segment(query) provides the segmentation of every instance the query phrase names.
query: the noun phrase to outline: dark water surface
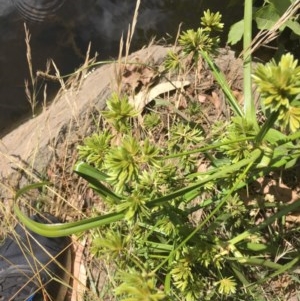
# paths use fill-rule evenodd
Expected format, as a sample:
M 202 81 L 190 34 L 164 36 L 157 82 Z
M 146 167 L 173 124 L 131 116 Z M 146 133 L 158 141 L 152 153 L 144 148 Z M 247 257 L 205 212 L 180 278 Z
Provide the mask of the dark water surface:
M 56 14 L 43 22 L 27 22 L 27 26 L 30 30 L 33 65 L 34 70 L 45 70 L 46 61 L 50 58 L 54 60 L 62 74 L 70 73 L 83 62 L 88 43 L 92 41 L 92 54 L 99 52 L 98 59 L 103 60 L 117 55 L 120 37 L 127 28 L 132 19 L 135 7 L 135 0 L 67 0 Z M 10 0 L 0 0 L 0 132 L 0 136 L 18 122 L 22 117 L 30 112 L 30 106 L 26 98 L 24 90 L 24 79 L 30 79 L 26 59 L 26 53 L 24 27 L 24 19 L 18 12 Z M 142 0 L 134 43 L 132 50 L 137 49 L 145 44 L 152 36 L 161 37 L 175 37 L 179 23 L 183 23 L 182 29 L 195 28 L 199 25 L 203 10 L 209 8 L 213 11 L 219 10 L 223 15 L 223 20 L 228 27 L 242 17 L 242 7 L 227 8 L 228 0 Z M 52 92 L 56 85 L 52 84 Z

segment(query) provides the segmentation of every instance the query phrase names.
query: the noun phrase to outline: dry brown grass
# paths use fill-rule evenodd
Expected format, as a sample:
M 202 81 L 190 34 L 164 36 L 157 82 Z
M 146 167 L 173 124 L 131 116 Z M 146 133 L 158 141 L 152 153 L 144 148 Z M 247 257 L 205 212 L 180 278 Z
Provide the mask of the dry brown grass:
M 270 30 L 260 30 L 255 37 L 254 37 L 250 46 L 251 51 L 250 54 L 254 53 L 257 50 L 261 47 L 265 47 L 271 42 L 275 39 L 277 38 L 280 33 L 280 29 L 283 24 L 287 21 L 294 17 L 299 13 L 300 7 L 300 1 L 294 1 L 280 18 L 272 27 Z M 244 50 L 240 55 L 241 58 L 245 52 L 249 50 L 249 49 Z
M 104 208 L 86 182 L 73 174 L 72 169 L 77 159 L 76 147 L 88 132 L 95 131 L 101 122 L 98 112 L 91 110 L 84 116 L 79 116 L 76 106 L 72 101 L 72 93 L 76 94 L 80 89 L 89 70 L 96 60 L 96 56 L 91 58 L 89 45 L 84 63 L 72 76 L 68 76 L 67 80 L 60 74 L 59 69 L 53 61 L 47 63 L 46 72 L 39 71 L 35 75 L 32 60 L 30 42 L 30 34 L 25 23 L 25 40 L 27 48 L 27 58 L 30 80 L 25 82 L 26 94 L 31 107 L 32 117 L 36 116 L 38 103 L 37 98 L 37 78 L 42 77 L 47 80 L 54 80 L 59 82 L 61 87 L 60 95 L 64 92 L 69 92 L 65 99 L 66 103 L 72 113 L 73 118 L 66 130 L 62 135 L 51 140 L 49 147 L 53 153 L 53 157 L 44 175 L 35 170 L 36 158 L 39 148 L 37 144 L 30 163 L 24 162 L 19 158 L 14 157 L 6 153 L 1 153 L 10 161 L 17 173 L 22 174 L 23 183 L 19 183 L 21 177 L 16 179 L 13 184 L 10 180 L 1 182 L 1 188 L 13 196 L 19 188 L 29 183 L 41 182 L 46 178 L 51 184 L 45 185 L 43 189 L 35 189 L 27 193 L 18 200 L 22 207 L 29 216 L 41 210 L 52 214 L 62 221 L 77 220 L 101 212 Z M 73 265 L 65 271 L 71 279 L 70 283 L 62 283 L 69 291 L 66 301 L 99 300 L 99 293 L 102 300 L 111 300 L 111 285 L 105 281 L 109 278 L 109 269 L 105 264 L 93 258 L 89 252 L 89 248 L 92 238 L 89 233 L 72 237 L 71 249 L 73 254 Z M 138 0 L 136 6 L 132 23 L 129 27 L 125 47 L 125 60 L 123 56 L 123 38 L 120 44 L 120 54 L 116 69 L 116 75 L 115 82 L 121 79 L 124 66 L 128 58 L 138 16 L 140 0 Z M 14 201 L 12 196 L 9 202 L 1 202 L 0 208 L 2 237 L 4 238 L 7 233 L 14 233 L 14 225 L 18 223 L 12 211 Z M 43 110 L 47 110 L 48 105 L 46 85 L 43 90 Z M 55 75 L 50 74 L 50 66 L 55 69 Z

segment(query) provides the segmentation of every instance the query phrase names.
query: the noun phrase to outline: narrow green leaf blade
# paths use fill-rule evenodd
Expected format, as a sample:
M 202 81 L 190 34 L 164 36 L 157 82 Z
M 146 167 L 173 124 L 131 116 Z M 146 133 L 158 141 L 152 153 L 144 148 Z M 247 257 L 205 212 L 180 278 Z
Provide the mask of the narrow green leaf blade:
M 90 165 L 83 162 L 79 162 L 79 163 L 75 165 L 74 170 L 76 173 L 89 182 L 90 186 L 100 195 L 105 198 L 109 198 L 115 202 L 119 202 L 122 198 L 122 197 L 116 194 L 111 190 L 101 183 L 101 181 L 107 182 L 107 180 L 108 176 Z

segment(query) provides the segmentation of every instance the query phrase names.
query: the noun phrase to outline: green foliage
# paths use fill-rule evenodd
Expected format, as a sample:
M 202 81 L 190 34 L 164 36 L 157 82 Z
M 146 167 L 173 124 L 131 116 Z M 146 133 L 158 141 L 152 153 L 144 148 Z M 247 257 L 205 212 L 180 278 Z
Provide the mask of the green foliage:
M 168 70 L 175 70 L 179 71 L 181 68 L 181 56 L 177 53 L 171 50 L 169 50 L 165 59 L 164 64 L 165 68 Z
M 111 97 L 107 102 L 107 106 L 108 110 L 102 112 L 102 114 L 107 120 L 107 121 L 111 123 L 116 130 L 120 132 L 127 132 L 130 126 L 130 122 L 131 118 L 136 117 L 138 114 L 137 110 L 135 110 L 133 106 L 128 102 L 128 96 L 124 95 L 120 97 L 115 93 L 113 93 Z
M 169 139 L 160 144 L 150 139 L 138 140 L 135 127 L 115 139 L 111 137 L 104 140 L 109 142 L 102 161 L 96 161 L 100 174 L 92 176 L 108 186 L 116 200 L 111 203 L 111 197 L 102 199 L 108 207 L 107 226 L 101 235 L 95 235 L 92 246 L 93 254 L 114 264 L 120 276 L 117 281 L 116 296 L 123 300 L 171 300 L 175 298 L 192 301 L 201 299 L 205 300 L 230 298 L 242 300 L 238 291 L 243 288 L 245 296 L 258 296 L 261 290 L 250 289 L 260 277 L 247 275 L 245 263 L 257 265 L 257 251 L 263 259 L 259 264 L 261 269 L 271 267 L 280 273 L 284 266 L 265 259 L 272 257 L 272 242 L 265 244 L 263 228 L 257 227 L 249 210 L 235 192 L 253 179 L 263 174 L 262 166 L 272 168 L 272 163 L 277 166 L 286 164 L 282 154 L 290 159 L 294 154 L 299 158 L 299 153 L 291 148 L 289 142 L 278 145 L 283 136 L 273 132 L 270 136 L 271 124 L 268 120 L 262 125 L 255 125 L 244 117 L 237 116 L 233 118 L 220 139 L 215 145 L 208 145 L 200 125 L 183 122 L 179 117 L 172 119 L 172 124 L 163 130 L 168 132 Z M 79 146 L 82 159 L 94 158 L 98 152 L 97 143 L 91 144 L 87 138 L 85 142 L 88 151 L 84 153 L 85 146 Z M 157 123 L 157 119 L 149 115 L 148 137 L 155 137 L 155 132 L 162 129 L 162 125 Z M 197 172 L 197 162 L 205 158 L 212 158 L 207 172 Z M 190 222 L 191 215 L 199 210 L 205 210 L 207 217 L 194 224 Z M 84 173 L 102 197 L 108 192 L 91 179 L 92 172 Z M 210 195 L 211 201 L 194 204 L 190 203 L 204 192 Z M 295 78 L 292 66 L 296 68 L 295 63 L 288 62 L 289 70 L 286 74 Z M 222 154 L 222 158 L 215 159 L 214 153 Z M 84 227 L 89 228 L 89 222 L 85 220 Z M 112 216 L 116 216 L 116 221 L 111 222 Z M 271 218 L 264 226 L 273 222 Z M 284 212 L 279 211 L 278 216 L 282 216 Z M 98 142 L 96 135 L 91 137 Z
M 258 29 L 263 30 L 271 30 L 274 25 L 276 24 L 292 3 L 296 2 L 298 0 L 286 0 L 284 1 L 280 0 L 265 0 L 263 5 L 257 8 L 256 9 L 252 19 L 256 22 Z M 228 36 L 227 42 L 232 45 L 236 44 L 237 42 L 241 40 L 246 29 L 244 27 L 244 20 L 241 20 L 231 26 Z M 300 27 L 298 19 L 300 15 L 296 15 L 291 18 L 287 18 L 281 25 L 278 30 L 281 32 L 287 27 L 290 28 L 295 35 L 300 36 Z
M 285 129 L 287 126 L 290 131 L 294 132 L 298 130 L 300 126 L 300 66 L 297 65 L 298 61 L 294 59 L 293 55 L 287 54 L 282 56 L 280 61 L 278 64 L 273 60 L 265 65 L 259 64 L 253 77 L 258 86 L 259 91 L 261 94 L 265 108 L 271 113 L 278 113 L 278 118 L 277 120 Z
M 91 136 L 84 139 L 84 143 L 82 146 L 78 146 L 78 150 L 79 158 L 80 159 L 84 158 L 87 162 L 94 165 L 99 168 L 103 163 L 103 160 L 108 152 L 110 148 L 112 136 L 109 131 L 105 131 L 99 134 L 95 133 Z
M 136 181 L 138 178 L 138 172 L 141 165 L 145 165 L 145 168 L 148 164 L 152 165 L 156 163 L 156 157 L 159 151 L 155 146 L 150 144 L 149 140 L 145 140 L 142 147 L 136 139 L 131 136 L 125 136 L 122 141 L 120 146 L 111 149 L 107 154 L 105 158 L 105 164 L 104 169 L 109 177 L 108 180 L 112 185 L 115 185 L 115 188 L 118 193 L 123 191 L 124 185 L 134 180 Z
M 255 147 L 254 142 L 248 138 L 254 137 L 257 133 L 257 129 L 254 128 L 253 124 L 249 123 L 246 118 L 238 117 L 234 117 L 231 124 L 227 128 L 224 139 L 222 141 L 225 143 L 220 148 L 225 151 L 230 158 L 233 163 L 237 163 L 244 158 L 248 158 L 251 154 Z M 240 138 L 245 138 L 245 140 L 241 140 Z
M 130 136 L 126 136 L 124 139 L 122 144 L 117 148 L 113 148 L 110 153 L 106 156 L 105 161 L 106 168 L 105 168 L 108 172 L 109 180 L 113 185 L 117 185 L 116 188 L 117 192 L 121 190 L 125 183 L 127 183 L 137 178 L 137 174 L 139 163 L 140 157 L 141 159 L 141 154 L 138 142 L 134 138 Z
M 284 1 L 276 0 L 268 0 L 262 7 L 258 8 L 255 14 L 254 13 L 254 18 L 257 24 L 258 29 L 265 30 L 270 30 L 274 25 L 287 10 L 289 7 L 295 0 Z M 284 31 L 285 27 L 289 27 L 295 34 L 300 35 L 300 26 L 296 16 L 285 21 L 280 28 L 280 31 Z
M 117 206 L 117 211 L 125 211 L 125 219 L 129 221 L 131 223 L 135 223 L 137 219 L 138 220 L 142 220 L 146 218 L 150 218 L 151 217 L 151 213 L 147 205 L 148 198 L 146 196 L 140 195 L 139 191 L 135 191 Z
M 194 29 L 190 29 L 182 33 L 179 37 L 178 42 L 182 49 L 180 53 L 177 53 L 173 51 L 169 51 L 165 60 L 165 68 L 168 70 L 176 70 L 178 71 L 183 68 L 181 67 L 182 58 L 191 54 L 192 54 L 194 63 L 195 62 L 196 64 L 203 50 L 209 53 L 215 53 L 219 45 L 220 41 L 220 37 L 217 35 L 213 35 L 217 32 L 222 32 L 224 24 L 220 22 L 222 16 L 219 12 L 215 13 L 211 13 L 210 10 L 204 11 L 204 15 L 201 19 L 201 27 L 195 30 Z
M 123 301 L 156 301 L 165 300 L 166 294 L 165 296 L 164 292 L 157 288 L 155 275 L 150 275 L 146 273 L 139 273 L 134 270 L 130 270 L 129 272 L 119 272 L 119 279 L 123 282 L 116 290 L 116 295 L 121 296 Z
M 228 295 L 235 294 L 236 292 L 236 282 L 231 278 L 233 277 L 227 277 L 229 278 L 224 278 L 217 282 L 216 284 L 218 287 L 218 292 L 223 295 Z
M 221 23 L 221 20 L 222 16 L 219 12 L 215 13 L 211 13 L 209 9 L 206 11 L 204 11 L 204 15 L 201 19 L 201 24 L 204 28 L 204 30 L 211 31 L 223 32 L 224 23 Z
M 143 124 L 144 125 L 146 129 L 151 130 L 155 128 L 156 126 L 160 124 L 160 115 L 156 113 L 152 113 L 148 114 L 144 117 Z
M 211 52 L 216 49 L 216 48 L 219 44 L 219 38 L 211 37 L 210 38 L 209 31 L 208 31 L 202 28 L 198 28 L 196 31 L 191 29 L 184 32 L 183 33 L 179 38 L 179 45 L 182 46 L 184 54 L 188 54 L 193 53 L 195 58 L 195 60 L 199 57 L 200 51 L 204 51 Z
M 124 301 L 151 300 L 259 300 L 266 301 L 260 284 L 291 269 L 299 262 L 299 253 L 279 258 L 278 254 L 285 254 L 283 240 L 288 239 L 286 233 L 278 225 L 289 212 L 299 209 L 299 201 L 288 204 L 264 202 L 263 209 L 259 204 L 249 205 L 240 198 L 241 188 L 245 188 L 257 178 L 268 175 L 270 171 L 293 165 L 300 158 L 299 147 L 300 133 L 295 131 L 299 126 L 298 113 L 288 111 L 291 107 L 298 109 L 299 79 L 299 67 L 291 55 L 284 55 L 278 65 L 273 61 L 265 65 L 259 65 L 253 77 L 257 85 L 267 112 L 260 120 L 255 116 L 255 122 L 246 111 L 250 106 L 241 109 L 223 75 L 212 60 L 208 51 L 214 51 L 216 44 L 210 35 L 212 30 L 221 30 L 220 15 L 207 11 L 202 19 L 203 28 L 196 30 L 188 30 L 180 36 L 181 51 L 177 56 L 170 54 L 167 59 L 167 66 L 175 66 L 178 72 L 183 71 L 175 61 L 183 59 L 187 55 L 192 54 L 194 59 L 201 55 L 211 68 L 231 107 L 233 116 L 225 126 L 216 120 L 215 132 L 206 133 L 202 128 L 200 118 L 187 122 L 192 116 L 183 119 L 180 114 L 170 113 L 168 123 L 159 122 L 156 114 L 145 114 L 143 128 L 131 125 L 132 119 L 139 114 L 128 101 L 128 97 L 115 94 L 108 100 L 108 109 L 102 114 L 108 128 L 102 133 L 86 138 L 78 148 L 80 160 L 73 170 L 90 183 L 90 187 L 97 193 L 104 204 L 106 212 L 101 215 L 68 224 L 50 225 L 41 225 L 24 216 L 16 205 L 15 211 L 19 218 L 32 230 L 47 236 L 60 236 L 90 230 L 93 237 L 91 252 L 114 268 L 118 276 L 115 280 L 114 296 Z M 276 121 L 285 126 L 289 124 L 292 134 L 279 132 L 276 127 Z M 257 221 L 252 211 L 258 212 L 262 211 L 263 221 Z M 263 211 L 268 205 L 274 207 L 273 213 Z M 199 112 L 197 107 L 191 107 L 190 114 Z M 16 198 L 27 190 L 23 189 L 17 193 Z M 160 114 L 158 105 L 154 110 Z M 246 101 L 253 101 L 252 96 Z M 203 41 L 209 42 L 205 47 Z
M 170 130 L 169 148 L 176 152 L 176 150 L 180 151 L 180 150 L 184 149 L 188 150 L 193 148 L 193 146 L 198 145 L 202 140 L 203 142 L 203 136 L 202 131 L 198 128 L 193 128 L 189 125 L 191 124 L 178 123 L 173 125 Z
M 234 45 L 240 41 L 243 37 L 244 33 L 244 21 L 243 19 L 237 22 L 232 25 L 230 30 L 228 34 L 228 36 L 227 43 L 233 45 Z
M 107 229 L 103 237 L 95 237 L 93 240 L 91 248 L 91 253 L 106 260 L 112 261 L 113 260 L 119 260 L 123 256 L 127 256 L 127 245 L 120 233 L 120 232 L 116 231 L 116 229 Z

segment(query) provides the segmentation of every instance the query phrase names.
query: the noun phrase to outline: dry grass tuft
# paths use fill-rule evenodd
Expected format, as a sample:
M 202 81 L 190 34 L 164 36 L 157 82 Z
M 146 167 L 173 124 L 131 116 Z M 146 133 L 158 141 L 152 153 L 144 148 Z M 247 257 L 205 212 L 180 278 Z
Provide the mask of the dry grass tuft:
M 30 43 L 31 36 L 28 29 L 27 28 L 26 23 L 24 23 L 25 35 L 25 40 L 27 52 L 26 53 L 27 62 L 29 70 L 30 80 L 31 89 L 30 89 L 28 80 L 25 80 L 25 90 L 28 102 L 30 103 L 32 113 L 32 117 L 35 117 L 36 112 L 37 100 L 37 93 L 36 88 L 37 90 L 36 84 L 37 86 L 36 78 L 34 75 L 33 70 L 32 59 Z
M 294 1 L 289 7 L 286 11 L 281 17 L 272 27 L 270 30 L 260 30 L 256 36 L 254 37 L 250 46 L 251 52 L 250 54 L 254 53 L 258 48 L 263 47 L 267 45 L 272 41 L 278 37 L 280 28 L 285 22 L 294 17 L 297 15 L 300 9 L 300 1 Z M 241 58 L 246 51 L 247 53 L 249 49 L 244 49 L 244 50 L 240 55 Z

